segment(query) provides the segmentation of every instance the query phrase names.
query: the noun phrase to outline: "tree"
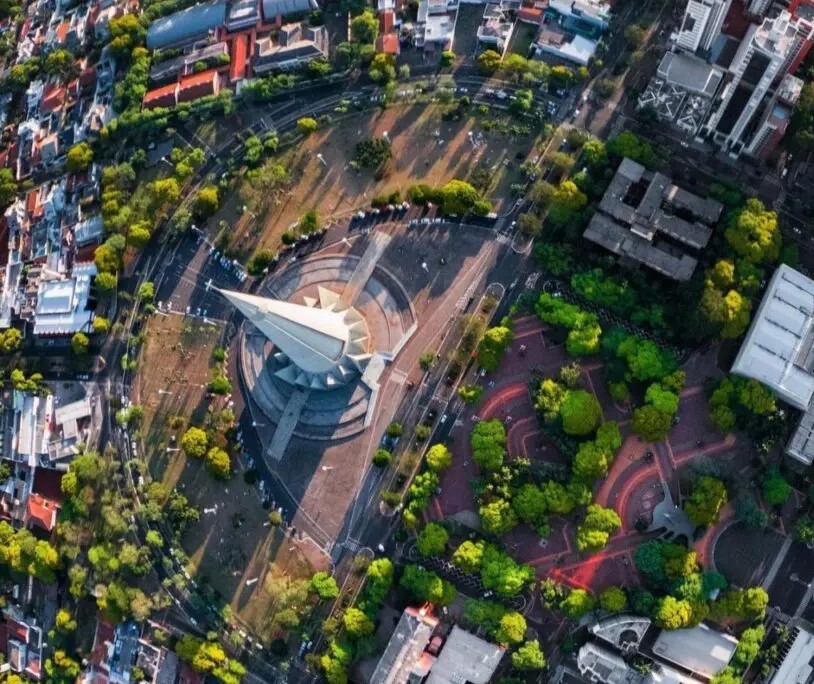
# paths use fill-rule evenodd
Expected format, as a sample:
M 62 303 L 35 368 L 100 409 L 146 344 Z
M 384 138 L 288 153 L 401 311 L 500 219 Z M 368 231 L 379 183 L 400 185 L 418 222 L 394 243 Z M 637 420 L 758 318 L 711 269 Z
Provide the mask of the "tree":
M 524 522 L 534 527 L 538 526 L 545 522 L 546 515 L 546 501 L 539 487 L 532 483 L 526 483 L 519 488 L 514 494 L 511 501 L 512 507 L 519 518 Z
M 90 341 L 86 334 L 78 332 L 71 337 L 71 347 L 74 354 L 78 356 L 84 356 L 88 352 Z
M 797 540 L 805 544 L 810 545 L 814 544 L 814 520 L 807 517 L 799 518 L 796 523 L 794 531 L 794 535 Z
M 473 454 L 473 458 L 480 467 L 486 470 L 496 470 L 502 466 L 505 455 L 506 433 L 503 425 L 497 418 L 487 421 L 481 421 L 476 424 L 471 436 L 471 443 Z
M 605 476 L 609 469 L 613 459 L 613 453 L 602 445 L 594 441 L 590 441 L 581 443 L 573 460 L 573 471 L 578 477 L 589 480 L 597 479 Z
M 297 120 L 297 127 L 300 133 L 307 136 L 317 131 L 318 127 L 318 124 L 315 118 L 309 117 L 303 117 Z
M 93 160 L 94 156 L 92 148 L 85 142 L 81 142 L 69 149 L 66 158 L 66 166 L 68 171 L 75 172 L 83 171 L 89 167 Z
M 217 210 L 219 206 L 219 195 L 217 186 L 209 185 L 200 190 L 195 200 L 193 212 L 197 218 L 204 220 L 212 216 Z
M 493 590 L 501 596 L 508 597 L 516 595 L 522 591 L 524 587 L 534 579 L 534 570 L 529 566 L 516 563 L 511 557 L 492 545 L 484 545 L 481 567 L 481 580 L 485 588 Z
M 351 39 L 355 42 L 365 45 L 372 45 L 375 41 L 378 34 L 379 22 L 374 12 L 370 9 L 365 9 L 365 11 L 352 19 L 350 23 L 350 27 Z
M 117 285 L 117 277 L 115 273 L 105 272 L 100 272 L 94 279 L 95 284 L 101 292 L 109 292 L 115 289 Z
M 479 512 L 482 527 L 485 532 L 496 535 L 502 535 L 508 532 L 518 524 L 518 519 L 508 500 L 498 498 L 480 507 Z
M 428 451 L 426 457 L 427 466 L 434 472 L 440 472 L 449 468 L 452 463 L 452 453 L 444 444 L 440 443 L 432 446 Z
M 500 620 L 495 635 L 496 640 L 502 644 L 511 645 L 521 643 L 524 639 L 527 628 L 526 621 L 522 614 L 512 611 L 503 615 Z
M 656 624 L 664 629 L 673 630 L 689 626 L 692 621 L 692 605 L 687 601 L 678 599 L 670 595 L 660 598 L 659 600 L 654 617 Z
M 734 339 L 741 336 L 749 325 L 751 310 L 751 302 L 749 298 L 743 296 L 736 290 L 732 289 L 725 293 L 708 285 L 704 290 L 699 305 L 699 311 L 706 320 L 721 326 L 721 337 L 728 339 Z
M 594 609 L 596 605 L 596 601 L 587 591 L 580 589 L 576 589 L 571 591 L 565 599 L 560 603 L 560 608 L 566 616 L 573 620 L 577 620 L 584 615 Z
M 396 79 L 395 56 L 384 53 L 377 53 L 371 62 L 368 72 L 369 77 L 374 81 L 384 85 Z
M 155 288 L 153 283 L 149 281 L 144 281 L 139 287 L 137 291 L 137 300 L 143 303 L 148 304 L 154 302 Z
M 693 488 L 691 498 L 685 503 L 685 510 L 692 523 L 697 526 L 706 526 L 714 524 L 718 521 L 721 511 L 728 499 L 726 487 L 721 480 L 708 476 L 702 476 Z
M 460 386 L 458 390 L 458 394 L 465 405 L 470 406 L 476 404 L 480 399 L 483 393 L 483 388 L 477 385 L 470 384 Z
M 504 354 L 509 345 L 512 341 L 514 336 L 510 328 L 503 326 L 499 326 L 488 329 L 479 343 L 477 353 L 477 360 L 479 365 L 487 371 L 493 371 L 497 369 Z
M 661 441 L 666 437 L 672 423 L 672 416 L 668 413 L 663 412 L 651 404 L 647 404 L 635 409 L 633 414 L 632 427 L 633 431 L 645 440 L 651 442 Z
M 373 465 L 379 468 L 384 468 L 388 466 L 392 460 L 392 456 L 391 452 L 383 448 L 378 448 L 374 454 L 372 459 Z
M 62 608 L 57 612 L 56 619 L 56 624 L 57 630 L 63 633 L 70 633 L 75 631 L 77 627 L 77 623 L 68 610 Z
M 466 573 L 472 574 L 479 573 L 481 570 L 485 545 L 484 541 L 473 541 L 467 540 L 460 544 L 452 556 L 452 563 L 461 570 Z
M 589 166 L 593 167 L 604 166 L 607 162 L 607 151 L 604 143 L 596 138 L 586 141 L 582 148 L 582 156 Z
M 501 67 L 502 61 L 502 57 L 497 51 L 491 50 L 484 50 L 478 57 L 478 65 L 482 72 L 487 73 L 493 73 Z
M 629 131 L 624 131 L 615 137 L 609 140 L 606 146 L 607 151 L 610 156 L 617 158 L 627 157 L 634 160 L 647 167 L 654 167 L 657 163 L 658 159 L 650 144 Z
M 229 479 L 232 474 L 231 460 L 229 454 L 221 448 L 213 447 L 206 453 L 206 462 L 209 469 L 212 474 L 219 479 Z
M 492 635 L 497 631 L 501 618 L 509 611 L 501 604 L 485 600 L 471 599 L 466 599 L 464 606 L 464 610 L 463 617 L 465 621 L 475 626 L 483 629 L 487 634 Z
M 599 403 L 594 395 L 584 390 L 568 390 L 560 407 L 560 414 L 563 430 L 566 434 L 574 436 L 583 436 L 589 434 L 595 430 L 599 424 L 602 415 Z
M 512 665 L 519 670 L 540 670 L 545 667 L 546 661 L 538 640 L 527 641 L 512 654 Z
M 603 610 L 614 613 L 624 611 L 627 605 L 627 597 L 624 591 L 618 587 L 609 587 L 600 593 L 599 598 L 599 604 Z
M 465 181 L 454 179 L 445 184 L 439 191 L 441 208 L 443 212 L 449 214 L 464 215 L 474 210 L 477 202 L 480 200 L 480 194 L 471 184 Z
M 43 71 L 49 75 L 59 75 L 66 78 L 76 72 L 76 60 L 74 56 L 70 51 L 63 49 L 58 49 L 48 54 L 43 65 Z
M 189 427 L 182 437 L 180 444 L 182 449 L 186 455 L 195 458 L 203 458 L 206 453 L 208 445 L 208 438 L 205 431 L 196 427 Z
M 581 551 L 595 551 L 606 545 L 610 535 L 621 527 L 621 521 L 617 513 L 612 509 L 603 507 L 595 504 L 588 505 L 586 516 L 582 524 L 578 527 L 576 535 L 577 548 Z
M 322 571 L 315 573 L 311 578 L 309 585 L 309 591 L 317 595 L 320 600 L 328 600 L 336 598 L 339 594 L 339 588 L 335 579 L 326 572 Z
M 653 383 L 647 389 L 645 395 L 645 401 L 664 413 L 673 415 L 678 411 L 679 405 L 679 395 L 666 389 L 660 383 Z
M 442 579 L 435 573 L 415 565 L 407 565 L 403 573 L 399 584 L 412 595 L 416 601 L 428 601 L 440 606 L 446 605 L 452 602 L 457 594 L 453 585 Z
M 449 537 L 449 535 L 444 527 L 437 523 L 432 522 L 427 524 L 418 536 L 416 544 L 419 552 L 425 556 L 441 556 L 445 551 Z
M 588 202 L 588 198 L 577 186 L 572 180 L 566 180 L 559 184 L 552 197 L 548 209 L 548 218 L 555 224 L 559 226 L 564 226 L 575 220 L 580 211 L 585 208 Z
M 554 420 L 559 416 L 560 408 L 565 398 L 567 390 L 562 384 L 548 377 L 541 382 L 535 397 L 535 408 L 549 422 Z
M 762 480 L 764 501 L 771 506 L 782 505 L 787 501 L 791 494 L 791 487 L 775 467 L 768 469 Z
M 138 249 L 144 249 L 150 241 L 150 229 L 143 223 L 138 223 L 130 227 L 130 229 L 127 233 L 127 244 Z
M 637 24 L 632 24 L 626 28 L 624 35 L 626 42 L 631 49 L 638 49 L 642 44 L 646 37 L 646 32 L 645 28 Z
M 761 201 L 755 198 L 749 198 L 745 206 L 733 215 L 724 234 L 725 238 L 736 254 L 755 264 L 775 262 L 779 257 L 782 240 L 776 212 L 767 209 Z
M 342 622 L 348 636 L 352 639 L 356 640 L 371 635 L 374 630 L 373 622 L 360 609 L 353 607 L 349 607 L 343 615 Z
M 9 168 L 0 168 L 0 210 L 5 209 L 14 199 L 17 193 L 17 185 L 13 174 Z
M 421 368 L 425 373 L 430 371 L 434 367 L 437 357 L 435 351 L 430 349 L 422 353 L 419 358 L 419 364 Z

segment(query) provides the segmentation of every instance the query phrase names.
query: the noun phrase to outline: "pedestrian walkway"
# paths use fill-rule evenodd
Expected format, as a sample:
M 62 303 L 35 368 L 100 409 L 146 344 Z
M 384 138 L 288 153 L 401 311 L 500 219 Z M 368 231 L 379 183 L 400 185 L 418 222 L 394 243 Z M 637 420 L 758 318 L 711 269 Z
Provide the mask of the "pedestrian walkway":
M 299 421 L 300 416 L 310 395 L 310 389 L 296 388 L 292 393 L 277 426 L 266 454 L 276 461 L 280 461 L 293 434 Z
M 376 231 L 373 235 L 355 270 L 346 284 L 340 298 L 348 306 L 353 306 L 364 287 L 370 278 L 380 258 L 391 240 L 391 236 L 385 233 Z

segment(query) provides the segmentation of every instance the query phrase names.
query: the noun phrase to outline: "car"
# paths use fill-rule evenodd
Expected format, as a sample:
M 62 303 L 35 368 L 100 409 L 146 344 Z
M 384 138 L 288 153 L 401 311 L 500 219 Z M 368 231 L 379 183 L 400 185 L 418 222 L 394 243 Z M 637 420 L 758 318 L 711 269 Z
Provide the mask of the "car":
M 439 422 L 442 425 L 444 425 L 447 421 L 449 419 L 449 415 L 446 413 L 444 414 L 443 414 Z
M 505 100 L 508 96 L 508 95 L 504 90 L 500 90 L 495 93 L 495 94 L 497 98 L 501 100 Z
M 437 217 L 433 219 L 433 223 L 435 224 L 439 224 L 443 222 L 443 218 L 439 217 Z
M 427 225 L 431 223 L 431 219 L 426 217 L 419 220 L 422 225 Z

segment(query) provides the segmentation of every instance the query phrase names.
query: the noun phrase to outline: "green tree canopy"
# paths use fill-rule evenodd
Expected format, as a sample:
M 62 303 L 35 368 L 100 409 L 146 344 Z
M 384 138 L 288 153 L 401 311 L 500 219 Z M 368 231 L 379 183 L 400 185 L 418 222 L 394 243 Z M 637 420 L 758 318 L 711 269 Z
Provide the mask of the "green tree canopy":
M 471 445 L 475 462 L 482 468 L 486 470 L 496 470 L 502 466 L 505 455 L 506 437 L 506 432 L 502 422 L 496 419 L 481 421 L 476 424 L 471 435 Z
M 447 605 L 455 599 L 456 593 L 454 586 L 431 571 L 422 568 L 416 565 L 407 565 L 403 573 L 400 582 L 400 586 L 412 594 L 415 600 L 422 601 L 428 601 L 440 606 Z
M 621 527 L 621 521 L 617 513 L 612 509 L 603 507 L 596 504 L 588 505 L 586 516 L 582 524 L 578 527 L 576 535 L 577 548 L 581 551 L 595 551 L 606 545 L 610 535 Z
M 600 593 L 599 598 L 599 604 L 603 610 L 614 613 L 624 611 L 627 605 L 627 595 L 620 587 L 609 587 Z
M 693 524 L 699 526 L 708 526 L 717 522 L 721 511 L 728 500 L 726 487 L 722 481 L 710 476 L 702 476 L 693 488 L 691 496 L 684 505 L 688 516 Z
M 768 263 L 775 262 L 779 257 L 782 241 L 778 220 L 776 212 L 767 209 L 761 201 L 754 198 L 749 198 L 744 207 L 733 216 L 724 234 L 726 239 L 736 254 L 753 263 Z
M 374 12 L 368 8 L 351 20 L 350 27 L 351 36 L 352 40 L 358 43 L 368 45 L 372 45 L 375 41 L 378 34 L 379 21 Z
M 88 168 L 93 160 L 94 156 L 92 148 L 85 142 L 80 142 L 69 149 L 66 158 L 66 166 L 69 171 L 74 172 L 83 171 Z
M 208 445 L 208 438 L 205 431 L 196 427 L 189 427 L 181 439 L 181 447 L 186 455 L 196 458 L 203 458 L 206 453 Z
M 581 617 L 595 608 L 596 604 L 594 597 L 584 590 L 580 589 L 576 589 L 571 591 L 565 599 L 560 603 L 560 608 L 566 616 L 573 620 L 577 620 Z
M 496 326 L 487 330 L 480 342 L 478 346 L 477 357 L 478 364 L 487 371 L 493 371 L 497 369 L 504 354 L 514 336 L 511 328 L 503 326 Z
M 444 444 L 439 443 L 432 446 L 428 451 L 426 457 L 427 466 L 435 472 L 440 472 L 449 468 L 452 463 L 452 453 Z
M 335 598 L 339 595 L 339 588 L 334 577 L 323 571 L 319 571 L 312 576 L 309 585 L 309 591 L 318 596 L 320 600 L 329 600 Z
M 538 640 L 527 641 L 516 650 L 512 655 L 512 665 L 519 670 L 540 670 L 545 667 L 546 661 Z
M 593 432 L 599 424 L 602 415 L 599 403 L 594 395 L 584 390 L 568 390 L 560 407 L 560 414 L 563 430 L 566 434 L 576 436 L 584 436 Z
M 524 639 L 527 628 L 526 621 L 522 614 L 513 611 L 507 613 L 502 616 L 499 622 L 498 628 L 495 633 L 495 637 L 499 643 L 509 645 L 521 643 Z
M 513 529 L 519 522 L 517 517 L 510 503 L 505 499 L 497 498 L 480 506 L 479 513 L 482 527 L 485 532 L 495 535 L 502 535 Z
M 661 411 L 652 404 L 647 404 L 635 409 L 633 414 L 632 427 L 633 431 L 646 441 L 655 442 L 663 440 L 667 435 L 672 424 L 672 418 L 671 414 Z
M 444 527 L 438 523 L 430 522 L 424 528 L 418 536 L 416 545 L 420 553 L 425 556 L 439 556 L 443 554 L 448 543 L 449 535 Z

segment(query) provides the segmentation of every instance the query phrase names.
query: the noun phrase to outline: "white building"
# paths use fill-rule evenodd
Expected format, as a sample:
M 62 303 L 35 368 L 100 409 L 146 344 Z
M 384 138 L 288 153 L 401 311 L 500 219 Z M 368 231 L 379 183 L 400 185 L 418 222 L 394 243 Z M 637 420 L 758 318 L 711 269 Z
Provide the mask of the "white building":
M 736 156 L 745 151 L 753 137 L 756 117 L 762 113 L 773 85 L 782 78 L 797 58 L 806 43 L 814 37 L 814 25 L 800 18 L 793 18 L 785 10 L 776 17 L 764 19 L 761 25 L 751 25 L 728 68 L 731 80 L 725 85 L 719 102 L 705 125 L 705 131 L 717 143 Z
M 769 388 L 783 401 L 804 412 L 799 425 L 786 448 L 786 453 L 806 467 L 814 461 L 814 408 L 811 401 L 814 396 L 814 281 L 782 263 L 773 275 L 731 370 L 734 374 L 758 380 Z
M 676 41 L 679 46 L 691 52 L 698 50 L 709 50 L 713 43 L 720 33 L 732 0 L 690 0 L 687 4 Z
M 797 627 L 792 631 L 793 639 L 790 644 L 786 644 L 781 650 L 783 658 L 769 681 L 769 684 L 807 684 L 814 679 L 814 663 L 812 663 L 812 655 L 814 651 L 814 634 L 802 627 Z
M 71 278 L 49 280 L 43 279 L 40 283 L 37 296 L 37 302 L 34 312 L 34 335 L 71 335 L 80 331 L 89 331 L 94 314 L 88 307 L 92 278 L 98 273 L 94 263 L 75 264 Z

